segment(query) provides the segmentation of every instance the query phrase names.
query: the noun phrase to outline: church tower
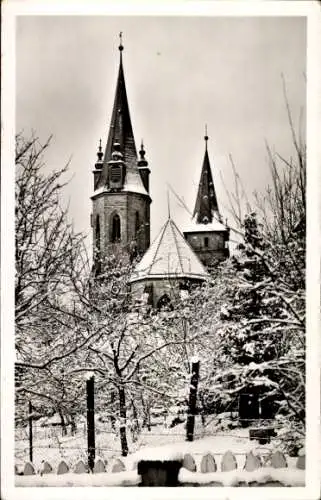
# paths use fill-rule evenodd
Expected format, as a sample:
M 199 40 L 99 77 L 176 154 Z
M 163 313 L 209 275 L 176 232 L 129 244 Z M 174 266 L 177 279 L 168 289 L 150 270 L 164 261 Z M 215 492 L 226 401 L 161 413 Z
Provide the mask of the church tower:
M 91 222 L 93 233 L 94 264 L 96 272 L 100 272 L 100 263 L 103 258 L 113 254 L 119 254 L 125 252 L 131 259 L 137 255 L 145 253 L 150 243 L 150 213 L 149 176 L 150 172 L 142 143 L 139 153 L 140 157 L 138 159 L 130 116 L 124 75 L 122 55 L 124 49 L 120 33 L 120 42 L 119 49 L 120 55 L 119 68 L 111 120 L 106 144 L 104 152 L 100 140 L 94 172 L 94 192 L 92 198 L 92 209 Z
M 229 256 L 228 242 L 229 238 L 229 229 L 222 223 L 222 219 L 220 214 L 212 175 L 207 146 L 208 138 L 206 129 L 205 138 L 205 151 L 199 185 L 192 220 L 189 226 L 185 229 L 184 234 L 185 238 L 198 256 L 201 261 L 209 270 L 216 264 Z

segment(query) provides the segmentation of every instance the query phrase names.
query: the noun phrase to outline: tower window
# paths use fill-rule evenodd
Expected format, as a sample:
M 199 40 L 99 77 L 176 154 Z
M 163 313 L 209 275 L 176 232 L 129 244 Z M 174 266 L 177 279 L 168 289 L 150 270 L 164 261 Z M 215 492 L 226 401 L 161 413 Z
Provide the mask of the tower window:
M 140 212 L 136 211 L 135 216 L 135 237 L 137 238 L 139 232 L 140 226 L 139 213 Z
M 148 284 L 150 285 L 145 285 L 143 293 L 147 295 L 147 304 L 152 305 L 153 303 L 153 284 Z
M 121 231 L 120 218 L 118 214 L 115 214 L 112 219 L 111 230 L 111 242 L 116 242 L 120 241 L 121 237 Z
M 97 274 L 100 274 L 101 270 L 101 249 L 100 228 L 100 219 L 99 215 L 96 216 L 95 227 L 95 256 L 94 254 L 95 269 Z
M 100 219 L 98 214 L 96 217 L 95 238 L 95 244 L 97 253 L 100 253 L 101 244 L 100 243 Z
M 209 239 L 210 238 L 206 237 L 204 239 L 204 244 L 205 248 L 208 248 L 209 244 Z

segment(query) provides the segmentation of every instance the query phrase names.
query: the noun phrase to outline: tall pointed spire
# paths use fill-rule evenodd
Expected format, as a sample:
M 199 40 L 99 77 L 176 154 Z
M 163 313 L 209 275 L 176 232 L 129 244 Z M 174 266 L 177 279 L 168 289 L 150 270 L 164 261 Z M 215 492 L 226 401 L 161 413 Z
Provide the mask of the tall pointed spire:
M 207 126 L 205 126 L 205 134 L 204 138 L 205 142 L 205 151 L 201 174 L 195 206 L 193 216 L 197 224 L 211 223 L 214 216 L 220 220 L 218 205 L 211 170 L 207 146 L 208 139 L 207 130 Z
M 124 49 L 122 38 L 122 32 L 118 35 L 120 39 L 119 48 L 120 55 L 119 68 L 114 103 L 105 153 L 104 158 L 104 164 L 107 165 L 107 162 L 111 160 L 114 143 L 119 143 L 121 152 L 123 155 L 124 161 L 128 167 L 136 166 L 137 159 L 137 155 L 129 109 L 123 68 L 122 53 Z

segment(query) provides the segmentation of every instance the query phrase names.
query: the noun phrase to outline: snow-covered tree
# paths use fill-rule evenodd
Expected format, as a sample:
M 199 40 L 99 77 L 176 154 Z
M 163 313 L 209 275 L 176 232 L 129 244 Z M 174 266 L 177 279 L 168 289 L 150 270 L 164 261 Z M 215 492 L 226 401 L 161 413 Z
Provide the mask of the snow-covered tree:
M 242 323 L 242 316 L 245 312 L 241 332 L 246 335 L 241 341 L 242 347 L 246 346 L 245 360 L 250 368 L 247 376 L 263 380 L 267 374 L 268 394 L 272 394 L 278 402 L 278 413 L 285 415 L 290 422 L 298 422 L 303 429 L 305 418 L 305 264 L 306 249 L 305 240 L 306 218 L 306 147 L 301 135 L 296 133 L 284 84 L 284 93 L 290 133 L 292 138 L 294 156 L 287 158 L 267 147 L 272 181 L 264 193 L 256 194 L 257 213 L 250 213 L 245 217 L 243 225 L 244 235 L 244 245 L 234 262 L 238 273 L 239 283 L 238 304 L 234 304 L 230 312 L 234 319 L 239 318 Z M 250 335 L 255 336 L 252 344 Z
M 168 379 L 159 378 L 164 369 L 162 352 L 168 356 L 171 347 L 184 346 L 193 339 L 186 339 L 181 329 L 181 316 L 174 317 L 172 310 L 157 312 L 142 300 L 135 301 L 130 292 L 130 278 L 134 263 L 129 262 L 125 254 L 120 253 L 116 255 L 111 255 L 101 258 L 100 274 L 95 273 L 95 269 L 82 280 L 74 283 L 82 309 L 82 317 L 78 316 L 78 328 L 86 332 L 87 338 L 91 338 L 82 351 L 78 352 L 78 367 L 69 369 L 68 375 L 89 371 L 96 373 L 100 381 L 105 381 L 106 389 L 116 396 L 113 405 L 120 438 L 123 457 L 128 454 L 127 430 L 129 425 L 129 411 L 134 420 L 138 421 L 138 412 L 144 413 L 149 405 L 146 400 L 146 394 L 153 395 L 153 404 L 157 396 L 163 401 L 170 399 L 173 392 L 168 384 Z
M 292 277 L 284 271 L 277 256 L 259 233 L 255 215 L 251 213 L 245 220 L 245 242 L 238 256 L 234 258 L 234 265 L 237 272 L 237 286 L 234 297 L 223 314 L 227 322 L 232 323 L 229 339 L 230 343 L 228 348 L 234 362 L 234 377 L 229 379 L 230 385 L 232 381 L 238 388 L 260 386 L 264 391 L 265 398 L 269 398 L 279 402 L 279 408 L 303 422 L 304 418 L 304 327 L 305 323 L 304 308 L 304 290 L 297 288 L 297 284 L 292 284 Z
M 15 338 L 16 350 L 19 360 L 30 363 L 36 358 L 38 346 L 41 350 L 46 343 L 51 344 L 58 336 L 59 331 L 64 328 L 64 320 L 70 312 L 71 286 L 71 275 L 77 275 L 81 272 L 83 244 L 83 235 L 74 233 L 72 226 L 67 219 L 67 211 L 61 207 L 60 195 L 65 184 L 64 177 L 67 171 L 67 166 L 59 170 L 49 173 L 45 172 L 44 154 L 49 145 L 49 141 L 42 146 L 37 138 L 25 139 L 22 135 L 18 135 L 16 141 L 16 161 L 15 250 L 16 277 L 15 282 L 15 318 L 16 334 Z M 50 351 L 54 352 L 54 346 L 50 344 Z M 43 328 L 44 323 L 47 328 Z
M 199 392 L 204 406 L 224 402 L 229 403 L 241 392 L 258 392 L 262 400 L 262 405 L 276 413 L 276 418 L 282 420 L 288 428 L 294 427 L 304 434 L 305 411 L 305 238 L 306 216 L 306 153 L 304 141 L 295 134 L 289 106 L 286 99 L 286 105 L 293 142 L 294 156 L 287 159 L 267 146 L 271 175 L 271 184 L 265 192 L 255 193 L 256 206 L 250 209 L 247 202 L 247 212 L 242 216 L 240 192 L 244 194 L 236 176 L 237 193 L 229 198 L 237 204 L 231 208 L 237 225 L 236 230 L 243 240 L 234 256 L 219 267 L 212 281 L 198 291 L 189 304 L 193 311 L 190 318 L 191 327 L 204 331 L 204 344 L 201 357 L 210 368 L 203 370 Z M 213 354 L 206 347 L 206 331 L 214 331 Z
M 95 372 L 100 392 L 97 401 L 99 407 L 104 408 L 103 399 L 111 405 L 106 414 L 114 410 L 113 423 L 118 425 L 123 455 L 128 453 L 127 433 L 128 415 L 137 419 L 138 412 L 142 413 L 157 400 L 167 398 L 166 391 L 169 386 L 155 383 L 155 374 L 160 372 L 154 367 L 161 358 L 156 355 L 169 346 L 187 343 L 177 333 L 179 326 L 177 322 L 157 314 L 142 303 L 136 303 L 131 300 L 129 282 L 132 264 L 121 255 L 109 256 L 101 267 L 104 271 L 97 275 L 86 254 L 82 235 L 75 234 L 60 203 L 67 167 L 51 173 L 46 169 L 45 154 L 50 141 L 42 146 L 37 138 L 26 139 L 19 134 L 16 145 L 16 268 L 16 380 L 17 422 L 24 420 L 28 401 L 32 400 L 33 408 L 40 413 L 50 414 L 57 411 L 61 416 L 62 424 L 84 408 L 84 375 L 88 371 Z M 170 322 L 171 331 L 165 331 Z
M 15 326 L 17 419 L 20 411 L 22 416 L 26 406 L 26 401 L 32 398 L 35 406 L 45 408 L 48 413 L 66 406 L 63 402 L 67 400 L 72 401 L 75 395 L 75 384 L 68 385 L 64 378 L 63 373 L 67 358 L 72 358 L 77 350 L 86 343 L 87 339 L 77 325 L 81 311 L 75 300 L 74 282 L 80 279 L 83 271 L 85 252 L 83 236 L 74 232 L 66 211 L 61 205 L 61 195 L 66 182 L 67 166 L 53 172 L 47 170 L 45 162 L 45 154 L 51 139 L 42 145 L 36 137 L 26 138 L 20 133 L 16 138 L 15 227 L 15 264 L 16 268 L 15 283 Z

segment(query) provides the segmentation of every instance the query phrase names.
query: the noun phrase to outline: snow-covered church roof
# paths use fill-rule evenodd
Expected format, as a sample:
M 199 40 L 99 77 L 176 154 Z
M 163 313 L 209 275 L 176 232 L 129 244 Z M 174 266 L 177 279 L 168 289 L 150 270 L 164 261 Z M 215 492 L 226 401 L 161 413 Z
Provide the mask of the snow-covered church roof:
M 158 235 L 134 270 L 131 280 L 133 282 L 146 279 L 169 278 L 175 278 L 206 279 L 209 275 L 205 268 L 184 237 L 172 219 L 169 218 Z
M 211 222 L 207 222 L 203 221 L 202 223 L 197 222 L 197 221 L 196 217 L 193 217 L 188 223 L 184 225 L 183 232 L 183 233 L 200 232 L 215 232 L 226 231 L 228 230 L 226 226 L 217 219 L 214 214 L 214 216 Z

